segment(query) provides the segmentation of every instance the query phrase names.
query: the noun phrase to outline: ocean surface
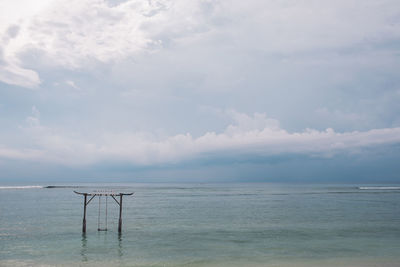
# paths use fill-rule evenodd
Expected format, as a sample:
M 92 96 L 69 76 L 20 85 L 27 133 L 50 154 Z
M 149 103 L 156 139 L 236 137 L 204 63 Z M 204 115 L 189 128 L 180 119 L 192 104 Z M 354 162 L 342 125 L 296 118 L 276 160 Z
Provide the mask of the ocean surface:
M 0 266 L 277 266 L 400 266 L 400 185 L 355 185 L 242 183 L 234 184 L 133 184 L 70 184 L 66 187 L 44 188 L 45 185 L 0 185 Z M 118 206 L 113 199 L 102 197 L 100 204 L 100 227 L 105 227 L 105 207 L 107 202 L 107 231 L 98 232 L 99 198 L 94 198 L 87 208 L 87 233 L 82 235 L 83 197 L 75 194 L 73 190 L 88 192 L 95 190 L 112 190 L 116 192 L 134 192 L 134 196 L 125 196 L 123 200 L 123 219 L 122 234 L 118 235 Z

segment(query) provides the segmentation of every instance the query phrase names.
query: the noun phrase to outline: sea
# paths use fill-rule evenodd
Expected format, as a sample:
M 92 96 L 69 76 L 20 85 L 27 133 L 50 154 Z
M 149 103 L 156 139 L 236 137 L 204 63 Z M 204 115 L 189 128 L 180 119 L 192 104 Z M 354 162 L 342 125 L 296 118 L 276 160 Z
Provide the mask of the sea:
M 146 184 L 141 182 L 120 184 L 46 184 L 0 185 L 0 266 L 182 266 L 271 266 L 278 267 L 333 266 L 338 267 L 385 266 L 389 267 L 400 266 L 400 185 L 329 184 L 225 183 L 221 184 L 181 183 Z M 118 233 L 119 206 L 115 200 L 109 196 L 96 197 L 87 205 L 87 232 L 82 234 L 83 196 L 73 192 L 134 192 L 134 195 L 123 197 L 122 216 L 122 234 Z

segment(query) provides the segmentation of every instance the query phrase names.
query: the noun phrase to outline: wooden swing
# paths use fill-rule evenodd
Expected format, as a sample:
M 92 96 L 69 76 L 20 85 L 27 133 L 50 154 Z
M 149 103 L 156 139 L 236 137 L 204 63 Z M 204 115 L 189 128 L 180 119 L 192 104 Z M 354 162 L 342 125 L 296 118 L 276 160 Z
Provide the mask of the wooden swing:
M 94 197 L 98 196 L 99 198 L 98 209 L 98 231 L 107 231 L 107 227 L 108 205 L 108 196 L 111 196 L 114 200 L 119 206 L 119 215 L 118 232 L 121 233 L 122 227 L 122 200 L 123 196 L 128 195 L 133 195 L 133 191 L 132 193 L 118 193 L 107 191 L 96 191 L 92 193 L 79 192 L 75 191 L 73 191 L 77 194 L 85 196 L 84 197 L 84 208 L 82 228 L 82 232 L 86 234 L 86 208 L 88 204 L 92 201 Z M 105 212 L 105 227 L 101 228 L 101 199 L 102 195 L 106 197 Z M 91 197 L 88 201 L 87 198 L 89 196 Z M 116 197 L 120 197 L 118 201 Z

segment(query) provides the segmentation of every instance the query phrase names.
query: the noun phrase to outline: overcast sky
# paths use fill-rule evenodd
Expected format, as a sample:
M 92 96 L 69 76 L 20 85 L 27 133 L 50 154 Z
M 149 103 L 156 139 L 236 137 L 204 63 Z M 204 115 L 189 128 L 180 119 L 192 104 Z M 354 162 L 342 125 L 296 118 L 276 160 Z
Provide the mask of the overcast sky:
M 294 0 L 107 0 L 1 0 L 0 5 L 0 182 L 81 181 L 193 181 L 198 182 L 241 181 L 400 182 L 400 2 L 396 0 L 338 0 L 334 1 Z

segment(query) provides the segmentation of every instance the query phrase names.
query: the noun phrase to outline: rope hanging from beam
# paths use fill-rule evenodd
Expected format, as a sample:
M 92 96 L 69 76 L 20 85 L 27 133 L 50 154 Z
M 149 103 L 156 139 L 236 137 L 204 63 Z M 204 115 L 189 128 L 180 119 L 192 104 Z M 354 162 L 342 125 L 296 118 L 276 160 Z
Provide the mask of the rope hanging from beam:
M 107 231 L 107 226 L 108 208 L 108 197 L 106 194 L 105 207 L 105 215 L 104 222 L 105 226 L 103 229 L 101 226 L 101 199 L 102 195 L 98 195 L 99 199 L 98 216 L 98 231 Z
M 98 231 L 100 231 L 100 224 L 101 208 L 101 196 L 99 196 L 98 199 L 99 199 L 98 204 Z
M 108 197 L 106 194 L 106 203 L 105 218 L 105 230 L 107 230 L 107 222 L 108 214 L 107 216 L 108 206 Z

